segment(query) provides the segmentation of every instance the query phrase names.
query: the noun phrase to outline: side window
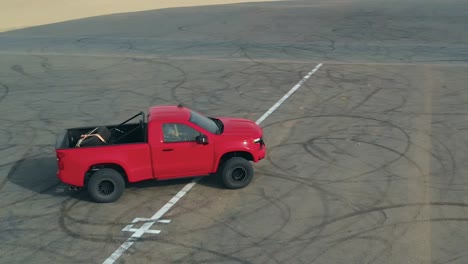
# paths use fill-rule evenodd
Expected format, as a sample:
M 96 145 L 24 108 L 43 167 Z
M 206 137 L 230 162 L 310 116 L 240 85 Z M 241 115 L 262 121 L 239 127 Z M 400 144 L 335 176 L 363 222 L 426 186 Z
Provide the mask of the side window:
M 201 134 L 197 131 L 188 126 L 182 124 L 172 123 L 163 124 L 163 126 L 164 142 L 185 142 L 196 141 L 196 137 L 200 135 Z

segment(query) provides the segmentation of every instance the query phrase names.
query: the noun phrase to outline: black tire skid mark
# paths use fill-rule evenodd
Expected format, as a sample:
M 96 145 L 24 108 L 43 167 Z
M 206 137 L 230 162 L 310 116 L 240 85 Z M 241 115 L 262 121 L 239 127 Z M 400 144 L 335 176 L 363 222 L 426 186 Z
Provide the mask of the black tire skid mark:
M 282 239 L 284 240 L 273 239 L 268 241 L 269 243 L 286 245 L 286 247 L 290 247 L 297 251 L 294 255 L 296 255 L 300 252 L 305 250 L 314 242 L 321 238 L 320 234 L 325 231 L 325 226 L 322 228 L 317 228 L 315 234 L 310 238 L 300 238 Z M 265 171 L 258 171 L 261 173 L 265 174 L 265 177 L 274 177 L 297 182 L 302 186 L 308 186 L 313 188 L 317 190 L 323 201 L 327 200 L 327 196 L 335 198 L 345 203 L 344 198 L 334 193 L 321 188 L 320 185 L 312 183 L 306 179 L 302 181 L 292 176 L 284 176 L 280 174 L 276 174 Z M 326 224 L 330 212 L 326 202 L 322 202 L 324 209 L 324 213 L 321 224 Z M 386 216 L 385 212 L 380 212 L 382 216 L 381 220 L 377 223 L 382 223 L 386 221 Z M 364 209 L 355 209 L 353 211 L 361 211 Z M 302 245 L 302 249 L 298 247 Z M 283 247 L 283 251 L 287 248 Z M 290 190 L 294 192 L 294 189 Z M 359 222 L 359 219 L 355 220 Z M 276 252 L 279 254 L 281 252 Z
M 394 223 L 382 225 L 375 226 L 367 229 L 358 231 L 344 237 L 335 240 L 334 243 L 332 242 L 330 247 L 324 250 L 319 256 L 323 255 L 327 252 L 333 249 L 343 242 L 345 242 L 356 239 L 362 239 L 363 235 L 381 229 L 390 228 L 395 229 L 396 227 L 408 225 L 408 226 L 420 223 L 434 222 L 439 222 L 443 223 L 450 222 L 468 222 L 468 218 L 452 217 L 443 217 L 441 218 L 436 218 L 422 219 L 407 221 L 401 221 Z M 381 251 L 390 250 L 393 245 L 389 239 L 384 239 L 381 237 L 376 237 L 381 239 L 386 242 L 387 247 Z M 338 234 L 335 234 L 327 236 L 330 237 Z M 381 254 L 375 254 L 378 256 Z
M 453 253 L 452 255 L 449 259 L 433 262 L 436 264 L 443 264 L 452 263 L 461 259 L 461 258 L 468 257 L 468 252 L 465 251 L 464 253 L 460 253 L 455 255 Z
M 408 134 L 403 130 L 402 130 L 407 136 L 408 146 L 409 144 L 410 143 Z M 415 163 L 413 162 L 412 161 L 413 165 L 415 165 L 417 167 L 419 166 Z M 421 173 L 421 169 L 419 168 L 418 169 Z M 382 146 L 380 147 L 384 147 L 386 146 Z M 387 148 L 387 150 L 391 150 L 389 149 Z M 407 157 L 406 157 L 407 159 L 409 158 Z M 272 125 L 271 123 L 270 125 Z
M 444 184 L 448 187 L 453 185 L 455 184 L 453 184 L 456 179 L 456 175 L 458 167 L 456 162 L 454 153 L 453 152 L 442 139 L 433 135 L 434 134 L 430 134 L 427 136 L 430 136 L 432 141 L 435 141 L 446 153 L 449 159 L 448 163 L 450 164 L 450 169 L 445 169 L 446 167 L 445 165 L 443 173 L 450 171 L 449 176 L 450 174 L 450 177 L 447 182 L 442 183 Z M 442 123 L 443 126 L 447 129 L 449 129 L 453 130 L 453 128 Z M 439 163 L 443 164 L 443 158 L 441 158 L 443 157 L 437 158 Z M 456 137 L 456 131 L 454 131 L 454 133 L 453 137 Z M 449 190 L 445 189 L 444 190 L 440 190 L 442 191 L 449 192 Z M 437 183 L 432 183 L 431 181 L 431 184 L 439 184 Z M 436 158 L 434 155 L 432 156 Z
M 384 89 L 380 87 L 381 88 L 376 88 L 368 94 L 366 95 L 364 99 L 363 99 L 355 105 L 348 111 L 353 112 L 362 106 L 374 96 L 378 93 Z
M 69 236 L 82 240 L 96 242 L 113 242 L 117 241 L 124 242 L 130 235 L 122 231 L 121 236 L 114 236 L 117 227 L 120 233 L 121 228 L 129 224 L 129 222 L 120 220 L 128 217 L 129 213 L 150 203 L 154 202 L 154 197 L 147 197 L 146 200 L 140 203 L 141 205 L 136 208 L 132 207 L 119 213 L 113 221 L 103 223 L 103 222 L 90 221 L 93 207 L 89 209 L 86 216 L 82 219 L 77 218 L 71 215 L 74 207 L 80 205 L 83 201 L 87 201 L 85 197 L 87 194 L 83 192 L 77 192 L 62 202 L 59 218 L 59 224 L 62 231 Z M 102 235 L 88 234 L 81 232 L 77 232 L 73 230 L 74 224 L 107 228 L 108 230 L 107 235 Z M 142 237 L 137 240 L 140 241 L 146 241 L 148 238 Z M 98 207 L 100 205 L 93 205 Z M 143 221 L 139 223 L 146 222 Z M 86 189 L 83 189 L 84 192 Z
M 307 187 L 311 187 L 316 191 L 320 198 L 319 200 L 322 207 L 322 213 L 321 220 L 322 222 L 329 218 L 331 212 L 327 202 L 327 197 L 330 196 L 328 192 L 323 191 L 319 188 L 314 188 L 319 185 L 306 184 Z M 282 243 L 284 251 L 290 244 L 289 240 L 281 241 L 280 242 L 277 238 L 273 238 L 268 240 L 263 239 L 264 243 L 271 244 L 271 243 L 275 244 Z M 325 229 L 319 229 L 313 236 L 310 241 L 315 241 Z M 285 194 L 277 199 L 284 199 L 297 189 L 292 187 L 291 190 Z M 307 245 L 303 245 L 303 248 L 298 248 L 299 245 L 293 247 L 297 253 L 306 250 Z M 297 182 L 297 187 L 302 187 L 305 185 L 299 181 L 294 181 Z M 260 173 L 267 177 L 272 174 L 260 171 Z M 276 251 L 273 255 L 281 254 L 281 251 Z
M 387 173 L 386 179 L 382 180 L 386 183 L 384 190 L 382 190 L 380 194 L 381 194 L 379 199 L 375 199 L 372 204 L 366 206 L 373 206 L 381 203 L 387 199 L 388 192 L 393 184 L 393 179 L 392 177 L 394 174 L 386 168 L 402 159 L 404 155 L 397 154 L 397 157 L 392 160 L 386 162 L 386 163 L 376 167 L 369 163 L 365 162 L 369 167 L 375 167 L 368 171 L 364 172 L 354 175 L 349 176 L 339 180 L 327 180 L 313 179 L 317 182 L 321 182 L 321 186 L 331 185 L 336 183 L 353 182 L 358 182 L 362 183 L 366 181 L 361 180 L 357 180 L 357 179 L 373 173 L 379 171 L 383 171 Z M 380 148 L 380 147 L 366 141 L 364 144 L 368 144 Z M 408 147 L 402 152 L 397 152 L 406 154 Z M 333 165 L 335 167 L 340 167 L 343 169 L 348 169 L 334 164 Z M 349 140 L 351 141 L 361 143 L 355 140 Z M 329 167 L 333 164 L 329 162 Z M 335 145 L 333 142 L 329 144 Z M 348 153 L 346 151 L 341 153 Z M 346 140 L 345 138 L 340 140 Z M 362 160 L 359 161 L 363 162 Z M 371 182 L 371 180 L 368 181 Z
M 371 241 L 375 242 L 379 242 L 387 247 L 387 248 L 392 246 L 391 242 L 388 240 L 381 237 L 376 236 L 372 236 L 368 235 L 370 236 L 348 236 L 344 238 L 340 239 L 332 244 L 332 245 L 322 251 L 312 259 L 311 258 L 310 263 L 314 263 L 320 258 L 325 255 L 330 251 L 342 244 L 348 242 L 352 240 L 364 240 L 364 242 L 368 242 Z M 371 261 L 367 261 L 364 263 L 374 263 Z M 376 255 L 376 257 L 381 255 L 378 254 L 374 254 Z
M 63 202 L 60 210 L 61 212 L 58 220 L 60 228 L 65 234 L 71 237 L 76 239 L 89 241 L 96 242 L 117 243 L 121 243 L 127 240 L 129 236 L 124 235 L 120 238 L 116 238 L 111 235 L 106 237 L 97 235 L 84 235 L 80 233 L 74 231 L 69 228 L 67 222 L 66 224 L 66 219 L 74 219 L 69 216 L 69 211 L 81 201 L 75 200 L 74 197 L 70 197 Z M 223 253 L 223 252 L 211 250 L 204 248 L 191 245 L 187 245 L 179 242 L 173 242 L 169 240 L 162 239 L 158 237 L 140 237 L 137 242 L 136 247 L 138 246 L 138 242 L 144 242 L 153 241 L 161 243 L 165 243 L 169 245 L 173 245 L 178 246 L 185 248 L 194 249 L 201 252 L 205 252 L 231 260 L 237 261 L 241 263 L 245 263 L 242 259 Z M 110 222 L 105 224 L 94 223 L 94 225 L 99 226 L 123 226 L 129 223 Z M 127 214 L 124 212 L 120 215 L 123 217 Z M 89 224 L 84 221 L 79 221 L 84 223 Z M 134 208 L 129 209 L 133 210 Z
M 419 149 L 427 153 L 440 165 L 441 169 L 441 173 L 447 173 L 451 176 L 448 181 L 443 183 L 435 183 L 431 182 L 431 184 L 445 184 L 448 186 L 452 185 L 453 181 L 455 180 L 457 167 L 454 155 L 450 149 L 443 141 L 433 134 L 416 128 L 410 128 L 407 132 L 409 133 L 414 132 L 423 133 L 430 137 L 431 141 L 435 141 L 445 152 L 447 155 L 441 155 L 435 152 L 432 146 L 430 150 L 413 142 L 413 140 L 409 139 L 409 144 L 411 147 Z M 448 154 L 450 167 L 448 167 L 444 160 L 443 156 L 448 156 Z M 393 140 L 398 141 L 403 141 L 398 138 L 392 138 Z M 434 166 L 432 162 L 432 166 Z
M 79 200 L 77 200 L 73 199 L 73 195 L 65 200 L 64 201 L 61 206 L 60 210 L 60 214 L 58 220 L 59 226 L 60 228 L 66 235 L 76 239 L 83 240 L 85 240 L 95 242 L 110 242 L 109 240 L 96 235 L 89 235 L 85 236 L 81 233 L 75 232 L 71 229 L 70 229 L 66 223 L 66 220 L 69 216 L 68 217 L 69 213 L 72 207 L 79 203 Z M 100 224 L 103 225 L 107 225 L 105 224 Z
M 36 257 L 36 253 L 42 252 L 44 251 L 48 251 L 50 250 L 46 250 L 49 246 L 49 245 L 62 239 L 63 238 L 59 237 L 53 240 L 47 240 L 45 243 L 44 241 L 32 251 L 28 251 L 27 253 L 23 254 L 23 260 L 21 260 L 25 263 L 31 263 Z M 48 229 L 44 230 L 43 228 L 39 228 L 30 231 L 40 231 L 32 236 L 28 236 L 28 240 L 31 240 L 40 238 L 50 233 L 50 232 L 55 230 L 55 228 L 53 229 Z M 51 256 L 55 257 L 56 255 L 63 256 L 63 254 L 58 254 L 55 252 L 51 252 Z
M 372 74 L 364 74 L 361 72 L 346 72 L 346 74 L 334 68 L 327 68 L 326 73 L 328 80 L 332 81 L 339 87 L 343 89 L 342 93 L 346 92 L 345 91 L 342 82 L 356 85 L 359 87 L 363 87 L 369 83 L 379 82 L 381 83 L 377 86 L 360 101 L 349 109 L 342 109 L 343 112 L 353 112 L 362 106 L 374 96 L 378 93 L 382 91 L 386 91 L 393 90 L 405 92 L 407 93 L 407 87 L 410 87 L 410 83 L 409 80 L 400 74 L 391 72 L 386 73 L 392 77 L 384 77 L 376 76 Z M 407 96 L 399 94 L 401 99 L 401 103 L 389 109 L 381 110 L 379 111 L 387 114 L 393 111 L 401 108 L 406 105 L 407 101 Z M 384 86 L 384 83 L 391 83 L 393 87 L 388 87 Z M 363 76 L 362 78 L 358 78 L 354 76 Z M 346 77 L 347 74 L 354 77 Z M 324 103 L 320 103 L 317 107 L 323 104 Z
M 8 177 L 4 177 L 4 179 L 2 180 L 0 180 L 0 193 L 8 181 Z M 8 167 L 10 166 L 14 166 L 15 162 L 11 162 L 9 163 L 5 163 L 7 164 L 0 165 L 0 168 Z
M 49 249 L 47 246 L 43 246 L 36 244 L 31 243 L 33 242 L 26 242 L 22 241 L 21 243 L 16 243 L 6 242 L 0 241 L 0 245 L 7 246 L 15 248 L 24 248 L 26 253 L 27 252 L 36 252 L 47 253 L 51 261 L 65 263 L 73 263 L 71 262 L 79 263 L 80 261 L 72 256 L 70 256 L 53 249 Z M 23 262 L 26 263 L 28 262 Z
M 1 129 L 0 127 L 0 131 L 2 139 L 6 144 L 0 146 L 0 151 L 3 151 L 16 146 L 16 145 L 10 143 L 13 139 L 13 134 L 11 130 L 10 130 L 6 127 L 2 127 Z
M 367 175 L 380 170 L 384 170 L 391 164 L 396 162 L 401 159 L 404 155 L 398 155 L 398 157 L 391 161 L 385 164 L 375 168 L 369 171 L 348 177 L 344 179 L 336 180 L 329 180 L 313 179 L 317 182 L 322 182 L 323 185 L 336 183 L 339 182 L 349 182 L 353 179 Z M 272 147 L 270 147 L 270 153 L 274 152 L 276 149 L 287 146 L 298 145 L 302 146 L 305 151 L 313 157 L 326 163 L 330 166 L 332 165 L 339 168 L 344 169 L 348 169 L 345 167 L 343 167 L 338 164 L 332 164 L 336 162 L 333 159 L 329 161 L 319 156 L 309 149 L 310 148 L 307 142 L 305 143 L 295 143 L 283 144 Z M 271 156 L 267 157 L 267 159 L 273 166 L 286 173 L 288 173 L 289 169 L 281 167 L 277 163 L 272 160 Z M 353 140 L 338 138 L 341 140 L 347 140 L 351 141 Z M 318 138 L 314 138 L 307 141 L 315 140 Z M 308 178 L 302 178 L 303 180 L 310 179 Z M 301 178 L 301 177 L 296 176 L 297 178 Z M 369 143 L 370 142 L 365 142 L 366 144 Z
M 8 203 L 4 205 L 0 206 L 0 208 L 6 208 L 14 206 L 19 204 L 28 202 L 32 199 L 50 191 L 57 187 L 61 185 L 61 183 L 56 183 L 42 190 L 38 193 L 33 194 L 22 198 L 13 202 Z
M 422 171 L 423 171 L 421 167 L 416 162 L 411 159 L 405 154 L 401 156 L 403 157 L 417 169 L 419 173 L 419 178 L 426 176 Z M 378 144 L 373 143 L 375 146 L 383 148 L 387 150 L 396 154 L 399 154 L 399 152 L 388 147 Z M 415 214 L 414 218 L 416 218 L 419 214 L 420 213 L 418 210 L 417 214 Z M 362 142 L 361 142 L 359 143 L 364 143 Z M 357 142 L 359 142 L 358 140 Z M 426 192 L 426 189 L 425 190 Z
M 370 173 L 380 170 L 386 167 L 391 164 L 396 162 L 403 157 L 408 151 L 411 143 L 409 134 L 402 128 L 390 122 L 367 117 L 346 115 L 319 115 L 315 116 L 307 116 L 296 118 L 291 119 L 283 120 L 279 122 L 268 124 L 264 129 L 271 126 L 278 125 L 278 123 L 295 120 L 300 120 L 316 118 L 353 118 L 374 121 L 378 123 L 381 123 L 389 127 L 393 127 L 402 133 L 406 140 L 404 140 L 406 143 L 403 151 L 398 155 L 399 151 L 395 150 L 391 152 L 398 154 L 396 158 L 390 162 L 390 164 L 385 164 L 382 166 L 374 169 L 369 172 Z M 293 144 L 297 144 L 302 145 L 306 152 L 319 159 L 320 160 L 325 161 L 321 157 L 315 154 L 308 148 L 309 142 L 312 142 L 318 138 L 313 138 L 303 143 L 296 143 L 284 144 L 276 146 L 270 149 L 270 152 L 279 147 L 288 145 Z M 271 154 L 266 158 L 272 165 L 281 170 L 287 172 L 286 170 L 271 160 Z M 352 139 L 342 139 L 373 145 L 379 147 L 379 145 L 371 142 L 366 142 L 350 138 Z M 368 174 L 367 172 L 363 175 Z
M 66 226 L 65 225 L 64 220 L 61 219 L 60 223 L 61 223 L 62 227 L 68 234 L 73 236 L 73 237 L 82 239 L 95 241 L 99 241 L 101 239 L 97 236 L 87 237 L 83 237 L 78 234 L 73 232 L 71 229 Z M 67 220 L 73 220 L 75 224 L 76 223 L 101 225 L 103 224 L 98 223 L 91 223 L 86 220 L 77 219 L 72 217 L 68 214 L 65 214 L 65 218 L 69 219 Z M 229 228 L 242 236 L 249 238 L 249 236 L 245 234 L 241 233 L 241 231 L 233 229 L 234 228 L 228 225 L 228 224 L 224 222 L 220 222 L 219 220 L 213 219 L 214 220 L 218 222 L 218 224 L 221 224 Z M 275 207 L 276 207 L 282 211 L 284 210 L 281 207 L 278 203 L 282 203 L 279 199 L 275 199 L 271 198 L 271 201 L 275 200 L 278 202 L 271 202 L 268 204 L 276 204 Z M 63 211 L 69 211 L 77 202 L 76 202 L 70 206 L 64 206 L 67 207 L 71 207 Z M 112 225 L 122 225 L 127 223 L 112 223 Z M 147 239 L 145 238 L 141 238 L 141 241 L 145 241 Z M 285 223 L 283 226 L 287 223 L 288 219 L 289 218 L 285 219 Z M 253 244 L 259 244 L 259 242 L 257 242 L 253 241 Z M 263 238 L 262 241 L 266 239 L 268 239 L 268 236 L 267 238 Z M 261 204 L 260 207 L 264 207 Z M 272 235 L 276 231 L 273 231 Z M 247 248 L 251 247 L 252 246 L 248 246 Z M 239 217 L 243 217 L 241 216 L 239 215 Z M 250 239 L 254 239 L 256 238 L 252 238 Z M 261 245 L 259 245 L 260 247 L 261 249 Z M 284 227 L 279 227 L 282 228 Z M 243 250 L 245 249 L 240 249 Z
M 73 208 L 83 202 L 84 198 L 87 194 L 84 192 L 79 192 L 72 195 L 63 201 L 60 208 L 59 221 L 60 229 L 67 234 L 67 235 L 81 240 L 97 242 L 106 242 L 125 239 L 128 237 L 126 233 L 122 233 L 121 237 L 114 238 L 115 228 L 118 227 L 120 232 L 121 228 L 129 224 L 129 222 L 121 221 L 120 220 L 128 216 L 128 212 L 135 210 L 137 208 L 132 207 L 119 213 L 113 221 L 105 222 L 106 223 L 100 222 L 90 221 L 90 216 L 93 208 L 90 208 L 85 219 L 80 219 L 71 215 Z M 74 224 L 108 228 L 108 235 L 103 235 L 87 234 L 80 232 L 76 232 L 72 230 Z M 139 207 L 141 207 L 155 200 L 149 198 Z M 100 205 L 94 205 L 98 207 Z
M 251 249 L 252 247 L 256 247 L 263 251 L 273 262 L 279 262 L 273 257 L 274 253 L 270 252 L 261 245 L 266 241 L 274 241 L 274 235 L 284 229 L 291 219 L 290 210 L 289 206 L 281 201 L 284 198 L 290 195 L 295 190 L 292 189 L 280 197 L 275 198 L 267 196 L 263 191 L 260 199 L 257 200 L 262 201 L 259 205 L 252 208 L 246 211 L 236 212 L 234 218 L 229 217 L 229 219 L 218 219 L 199 214 L 192 210 L 191 213 L 194 213 L 204 218 L 207 218 L 215 223 L 215 224 L 201 228 L 191 229 L 191 232 L 203 232 L 215 228 L 216 225 L 224 227 L 243 238 L 250 241 L 242 247 L 237 248 L 236 250 L 229 253 L 231 255 L 236 255 L 245 250 Z M 283 220 L 281 225 L 265 236 L 257 237 L 251 235 L 235 227 L 231 222 L 233 222 L 237 219 L 241 219 L 263 209 L 269 208 L 270 207 L 276 207 L 285 217 Z M 185 211 L 177 214 L 171 214 L 172 217 L 176 217 L 185 213 Z M 201 204 L 200 207 L 208 206 L 205 204 Z M 178 207 L 184 209 L 184 207 L 180 205 Z M 207 199 L 206 202 L 212 202 Z M 190 208 L 186 209 L 190 211 Z
M 272 177 L 284 180 L 289 181 L 295 182 L 304 186 L 306 186 L 316 190 L 322 198 L 322 204 L 325 210 L 323 211 L 328 212 L 322 217 L 321 224 L 325 223 L 329 217 L 329 212 L 328 207 L 326 202 L 323 202 L 329 197 L 338 200 L 352 208 L 354 212 L 355 211 L 352 205 L 345 200 L 344 197 L 340 196 L 340 195 L 327 190 L 321 187 L 321 185 L 317 183 L 310 182 L 310 179 L 302 179 L 294 176 L 271 172 L 265 171 L 261 171 L 265 176 Z M 311 238 L 306 241 L 314 241 L 319 234 L 325 230 L 318 228 L 316 234 Z M 302 239 L 297 236 L 292 238 L 291 238 L 284 242 L 293 243 L 297 240 L 305 240 L 307 239 Z M 304 231 L 300 233 L 304 233 L 302 234 L 305 235 Z
M 372 169 L 355 175 L 351 175 L 345 178 L 341 179 L 337 181 L 331 180 L 325 181 L 327 182 L 323 184 L 331 184 L 335 182 L 345 182 L 359 178 L 373 173 L 379 171 L 383 170 L 388 173 L 391 174 L 386 168 L 400 160 L 401 160 L 408 151 L 410 145 L 406 144 L 404 150 L 400 152 L 394 149 L 393 153 L 398 153 L 395 158 L 382 165 L 376 167 L 371 164 L 361 160 L 360 161 L 364 163 L 370 167 L 374 167 Z M 338 149 L 343 153 L 349 155 L 347 156 L 352 156 L 352 154 L 343 149 L 339 148 L 336 144 L 330 141 L 350 141 L 352 142 L 366 144 L 380 148 L 382 147 L 377 144 L 370 142 L 362 140 L 358 140 L 350 138 L 329 138 L 323 137 L 325 138 L 314 138 L 309 140 L 305 143 L 302 144 L 303 148 L 305 149 L 308 154 L 313 152 L 309 150 L 310 143 L 314 144 L 313 142 L 320 139 L 325 140 L 331 145 Z M 336 167 L 344 169 L 348 169 L 333 163 L 335 162 L 333 161 L 327 163 Z M 408 141 L 404 142 L 408 144 Z
M 10 69 L 15 72 L 23 76 L 27 77 L 34 78 L 33 76 L 25 72 L 24 68 L 20 65 L 19 64 L 15 64 L 11 66 Z
M 252 244 L 247 246 L 243 249 L 241 248 L 230 253 L 237 255 L 245 250 L 249 250 L 253 247 L 259 248 L 263 252 L 265 252 L 268 258 L 275 263 L 281 263 L 275 256 L 275 252 L 271 252 L 262 245 L 265 241 L 274 240 L 273 236 L 277 233 L 281 231 L 286 227 L 290 220 L 291 214 L 289 206 L 281 201 L 282 198 L 289 196 L 289 192 L 279 198 L 268 197 L 265 192 L 262 192 L 262 197 L 264 201 L 268 202 L 267 206 L 264 207 L 259 205 L 258 210 L 271 206 L 278 208 L 282 213 L 282 215 L 286 215 L 282 221 L 282 224 L 275 229 L 271 231 L 268 235 L 260 238 L 252 238 L 255 239 Z M 243 214 L 238 214 L 237 218 L 241 218 L 245 215 L 249 215 L 251 213 L 241 213 Z M 282 207 L 286 208 L 285 211 Z
M 10 87 L 2 82 L 0 82 L 0 87 L 4 88 L 3 89 L 3 91 L 0 96 L 0 102 L 1 102 L 9 95 L 10 91 Z
M 309 181 L 311 180 L 307 178 L 303 178 L 295 176 L 294 176 L 295 178 L 300 179 L 305 181 Z M 386 180 L 388 184 L 388 186 L 390 186 L 390 182 L 391 180 L 392 179 L 388 178 Z M 284 168 L 279 167 L 280 169 L 284 171 Z M 316 180 L 315 182 L 320 182 L 320 180 Z M 323 181 L 326 182 L 325 184 L 329 182 L 327 181 Z M 270 148 L 270 154 L 272 150 Z M 323 182 L 322 184 L 319 185 L 322 186 L 323 186 Z M 274 161 L 272 164 L 275 165 Z M 346 201 L 345 203 L 349 205 Z M 287 171 L 284 172 L 288 173 Z M 345 201 L 343 200 L 342 200 L 343 202 Z M 378 202 L 379 201 L 375 202 L 378 203 Z M 397 159 L 399 159 L 398 157 Z
M 251 99 L 255 99 L 256 101 L 263 100 L 257 96 L 251 96 L 247 93 L 243 92 L 240 88 L 245 86 L 248 87 L 252 86 L 248 82 L 239 84 L 240 83 L 236 83 L 233 87 L 229 80 L 224 80 L 228 77 L 234 77 L 237 75 L 245 75 L 249 76 L 258 74 L 258 70 L 254 73 L 248 72 L 248 70 L 259 66 L 261 64 L 255 63 L 243 68 L 223 74 L 221 77 L 217 78 L 222 85 L 218 88 L 210 91 L 201 90 L 202 87 L 194 85 L 192 85 L 189 87 L 180 86 L 179 89 L 187 90 L 193 94 L 192 101 L 197 102 L 196 97 L 200 95 L 208 94 L 211 105 L 210 110 L 224 108 L 227 103 L 232 104 L 232 102 L 228 102 L 224 100 L 219 96 L 217 94 L 226 90 L 226 89 L 230 90 L 232 89 L 238 92 L 240 98 Z M 271 81 L 271 80 L 267 78 L 267 81 Z M 270 99 L 265 99 L 266 100 Z
M 452 202 L 442 202 L 432 202 L 424 203 L 426 202 L 405 203 L 385 205 L 369 208 L 358 211 L 352 212 L 335 217 L 329 219 L 323 223 L 316 224 L 311 228 L 319 230 L 324 227 L 352 218 L 370 214 L 375 213 L 379 213 L 383 211 L 395 210 L 404 209 L 408 209 L 414 207 L 441 207 L 464 208 L 468 208 L 468 203 Z M 379 226 L 375 226 L 368 230 L 358 232 L 357 233 L 349 236 L 357 236 L 373 231 L 377 229 L 389 227 L 402 224 L 411 224 L 421 222 L 442 222 L 446 221 L 459 222 L 468 222 L 468 218 L 464 217 L 433 217 L 435 218 L 418 219 L 414 219 L 407 221 L 402 221 L 395 223 L 388 224 Z M 306 238 L 299 238 L 294 241 L 288 240 L 276 240 L 279 242 L 289 242 L 293 243 L 302 242 L 307 242 L 312 239 Z M 333 236 L 337 234 L 331 234 L 326 236 L 328 237 Z
M 145 240 L 148 241 L 154 241 L 159 243 L 163 243 L 167 245 L 176 246 L 187 249 L 195 250 L 193 251 L 197 252 L 201 252 L 211 254 L 214 256 L 223 258 L 227 261 L 233 261 L 239 263 L 249 264 L 252 263 L 237 256 L 233 255 L 220 251 L 212 250 L 202 247 L 169 240 L 168 239 L 153 237 L 155 238 L 149 238 Z M 177 263 L 181 262 L 183 263 L 187 262 L 182 259 L 182 260 L 177 261 L 177 260 L 173 263 Z M 216 263 L 223 262 L 218 259 L 216 259 Z M 189 261 L 193 261 L 192 257 Z M 204 261 L 202 261 L 202 263 L 207 263 Z M 208 262 L 209 264 L 209 259 Z
M 437 136 L 440 134 L 430 132 L 416 128 L 411 128 L 412 132 L 421 133 L 430 138 L 432 146 L 428 149 L 413 143 L 413 146 L 420 149 L 431 156 L 431 171 L 429 175 L 425 175 L 426 177 L 430 177 L 429 181 L 422 182 L 429 188 L 437 191 L 437 195 L 438 199 L 443 199 L 445 193 L 448 197 L 451 191 L 450 186 L 457 185 L 452 183 L 456 180 L 457 175 L 455 158 L 452 152 L 440 137 Z M 459 229 L 455 226 L 449 224 L 446 228 L 446 233 L 459 234 Z M 437 163 L 439 167 L 434 169 Z M 444 158 L 448 156 L 448 160 Z M 447 173 L 449 177 L 447 179 Z M 433 122 L 431 125 L 434 126 Z

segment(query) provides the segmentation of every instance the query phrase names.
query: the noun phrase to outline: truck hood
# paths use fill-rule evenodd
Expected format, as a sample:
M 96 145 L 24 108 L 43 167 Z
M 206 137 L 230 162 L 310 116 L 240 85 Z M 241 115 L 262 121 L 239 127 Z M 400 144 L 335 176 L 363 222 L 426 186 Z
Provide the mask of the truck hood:
M 251 120 L 239 118 L 219 117 L 219 119 L 223 122 L 224 126 L 224 130 L 222 134 L 230 136 L 243 136 L 247 137 L 256 138 L 262 137 L 263 132 L 261 127 Z

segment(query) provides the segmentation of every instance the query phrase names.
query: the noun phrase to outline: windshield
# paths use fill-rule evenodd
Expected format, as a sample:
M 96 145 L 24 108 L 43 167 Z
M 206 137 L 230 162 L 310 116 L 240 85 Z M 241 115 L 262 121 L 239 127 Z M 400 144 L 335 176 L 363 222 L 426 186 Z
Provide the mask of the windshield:
M 216 123 L 218 122 L 215 122 L 215 119 L 209 118 L 193 111 L 191 111 L 191 115 L 189 121 L 195 124 L 212 133 L 219 134 L 221 131 L 221 126 Z

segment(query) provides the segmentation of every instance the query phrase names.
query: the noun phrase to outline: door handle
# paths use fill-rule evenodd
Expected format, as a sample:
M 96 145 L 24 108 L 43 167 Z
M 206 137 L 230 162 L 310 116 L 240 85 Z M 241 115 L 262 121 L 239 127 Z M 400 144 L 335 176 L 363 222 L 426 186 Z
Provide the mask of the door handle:
M 175 149 L 171 148 L 168 148 L 166 149 L 161 150 L 167 152 L 169 151 L 173 151 Z

